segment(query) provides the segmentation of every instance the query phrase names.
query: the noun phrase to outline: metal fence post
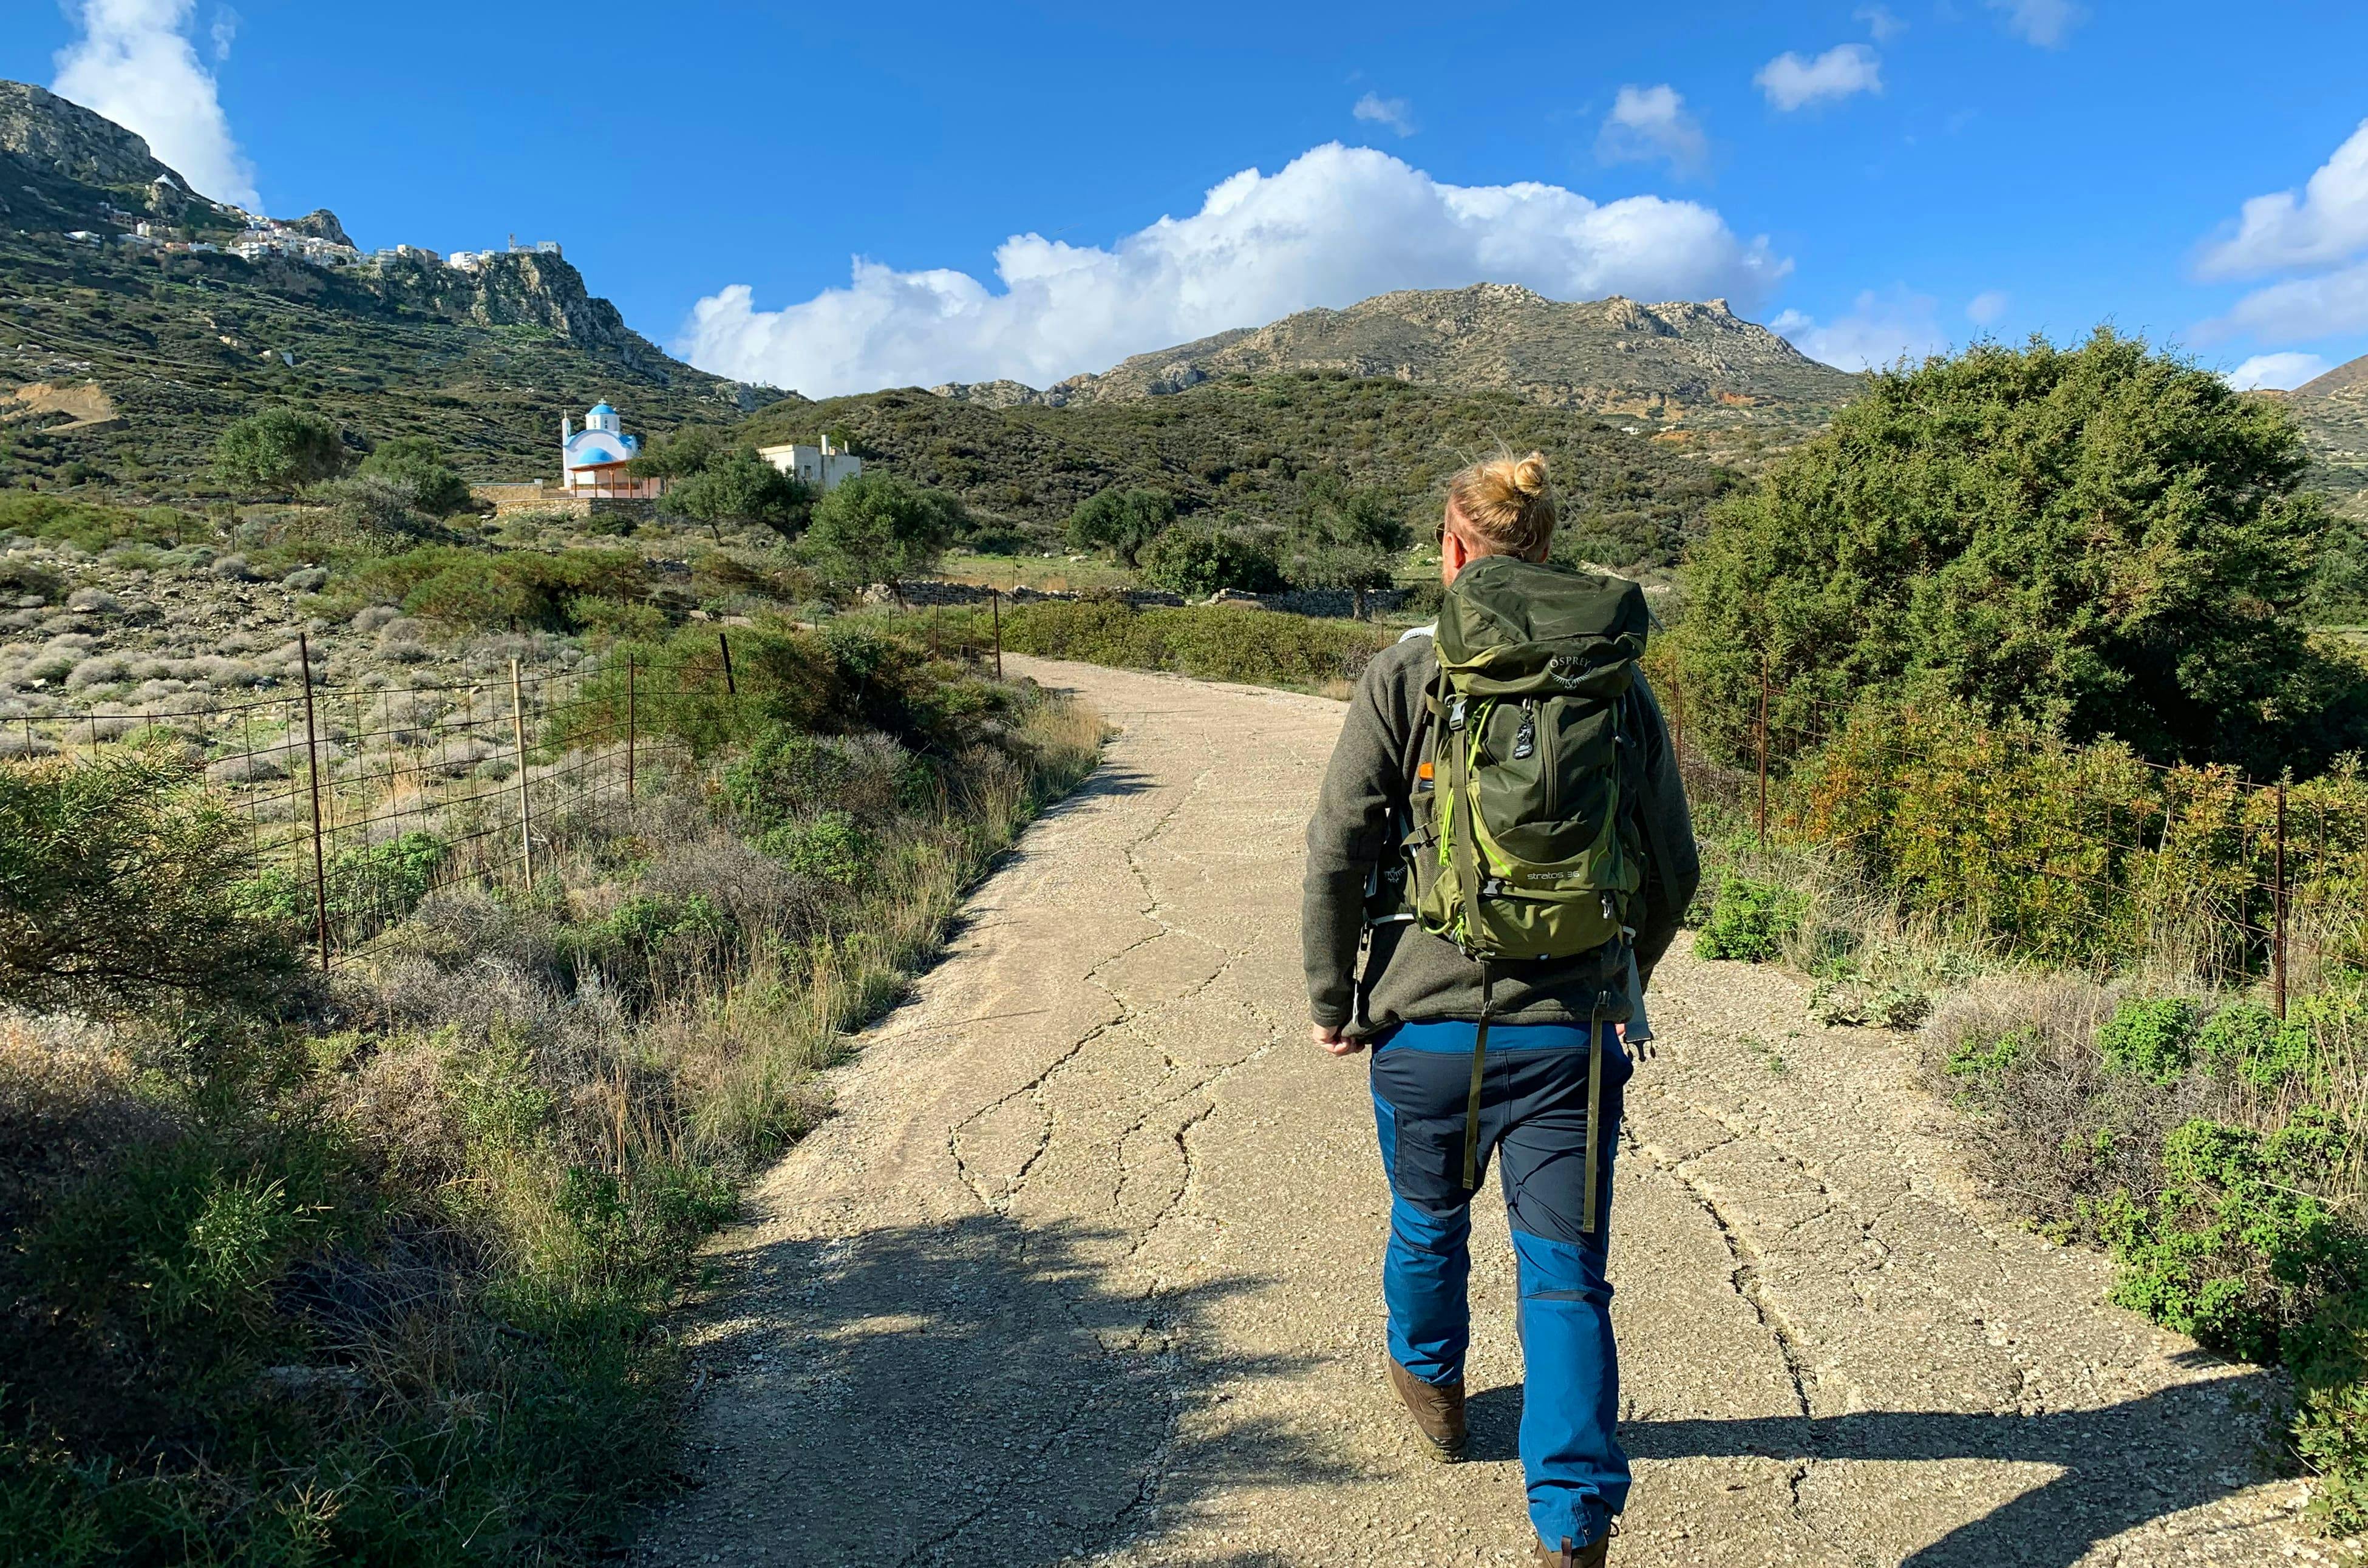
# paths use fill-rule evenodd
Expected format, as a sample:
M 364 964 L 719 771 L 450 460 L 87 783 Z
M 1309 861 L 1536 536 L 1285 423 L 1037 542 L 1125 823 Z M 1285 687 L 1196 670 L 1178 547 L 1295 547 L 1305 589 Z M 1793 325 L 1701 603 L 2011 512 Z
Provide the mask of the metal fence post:
M 2283 1021 L 2286 1017 L 2288 998 L 2287 947 L 2288 939 L 2288 894 L 2286 857 L 2287 835 L 2286 784 L 2282 778 L 2275 787 L 2275 845 L 2273 858 L 2273 920 L 2271 962 L 2275 1015 Z
M 718 639 L 722 656 L 723 667 L 727 687 L 727 695 L 736 699 L 736 685 L 728 642 L 728 634 L 719 631 Z
M 513 657 L 511 664 L 514 738 L 518 754 L 521 821 L 521 848 L 524 885 L 530 893 L 532 887 L 530 822 L 530 798 L 529 789 L 529 771 L 523 716 L 522 685 L 518 660 Z
M 319 962 L 324 972 L 329 969 L 329 936 L 325 900 L 325 878 L 318 744 L 313 680 L 307 635 L 300 631 L 300 666 L 303 685 L 312 826 L 312 843 L 315 877 L 316 912 L 316 935 Z
M 1767 801 L 1769 763 L 1769 718 L 1770 675 L 1769 659 L 1763 655 L 1758 719 L 1756 728 L 1758 788 L 1757 825 L 1759 846 L 1763 854 L 1767 848 L 1768 832 Z
M 990 585 L 990 591 L 993 623 L 994 647 L 996 678 L 1000 682 L 1004 677 L 1003 653 L 1000 633 L 999 589 Z
M 636 782 L 636 744 L 637 732 L 635 661 L 629 653 L 626 659 L 627 690 L 627 787 L 629 801 L 635 797 Z

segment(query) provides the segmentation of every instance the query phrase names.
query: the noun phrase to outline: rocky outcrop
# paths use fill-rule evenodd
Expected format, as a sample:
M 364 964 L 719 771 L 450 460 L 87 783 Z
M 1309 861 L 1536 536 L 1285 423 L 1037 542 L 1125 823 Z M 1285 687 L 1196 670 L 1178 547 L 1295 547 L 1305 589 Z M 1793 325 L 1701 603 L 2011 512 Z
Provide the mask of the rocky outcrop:
M 300 218 L 278 220 L 281 226 L 294 232 L 313 236 L 330 243 L 351 246 L 353 243 L 334 212 L 323 207 Z
M 90 110 L 30 84 L 0 81 L 0 150 L 85 184 L 121 187 L 146 186 L 160 178 L 179 176 L 154 157 L 144 139 Z
M 494 253 L 479 267 L 465 271 L 420 258 L 390 259 L 381 268 L 377 287 L 390 301 L 455 320 L 488 326 L 533 326 L 551 331 L 578 347 L 609 357 L 637 371 L 665 380 L 679 374 L 698 375 L 631 330 L 611 302 L 590 295 L 578 270 L 552 254 Z
M 1810 359 L 1774 332 L 1735 314 L 1725 300 L 1645 303 L 1617 296 L 1592 301 L 1557 301 L 1519 286 L 1487 283 L 1451 290 L 1410 290 L 1381 295 L 1345 309 L 1304 311 L 1258 329 L 1240 329 L 1127 359 L 1105 373 L 1076 376 L 1040 392 L 1010 381 L 940 387 L 939 395 L 999 406 L 1128 400 L 1168 394 L 1218 377 L 1313 370 L 1393 378 L 1467 392 L 1508 391 L 1539 404 L 1672 423 L 1737 424 L 1754 420 L 1821 421 L 1858 392 L 1860 378 Z

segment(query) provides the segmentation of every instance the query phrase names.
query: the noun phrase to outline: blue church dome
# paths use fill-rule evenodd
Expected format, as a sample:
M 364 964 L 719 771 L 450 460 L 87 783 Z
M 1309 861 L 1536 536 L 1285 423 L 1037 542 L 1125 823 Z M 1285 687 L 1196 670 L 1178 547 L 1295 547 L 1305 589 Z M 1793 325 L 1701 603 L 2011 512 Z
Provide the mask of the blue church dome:
M 589 415 L 613 415 L 618 412 L 604 401 L 597 404 L 589 411 Z

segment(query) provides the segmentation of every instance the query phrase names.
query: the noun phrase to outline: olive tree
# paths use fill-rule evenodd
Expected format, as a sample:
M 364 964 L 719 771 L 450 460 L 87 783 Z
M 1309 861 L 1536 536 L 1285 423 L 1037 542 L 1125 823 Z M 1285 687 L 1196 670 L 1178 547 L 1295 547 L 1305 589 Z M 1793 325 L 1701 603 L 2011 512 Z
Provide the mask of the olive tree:
M 307 484 L 336 477 L 345 467 L 346 450 L 339 426 L 324 416 L 296 409 L 279 406 L 236 420 L 224 429 L 215 446 L 214 469 L 219 481 L 238 493 L 286 495 Z

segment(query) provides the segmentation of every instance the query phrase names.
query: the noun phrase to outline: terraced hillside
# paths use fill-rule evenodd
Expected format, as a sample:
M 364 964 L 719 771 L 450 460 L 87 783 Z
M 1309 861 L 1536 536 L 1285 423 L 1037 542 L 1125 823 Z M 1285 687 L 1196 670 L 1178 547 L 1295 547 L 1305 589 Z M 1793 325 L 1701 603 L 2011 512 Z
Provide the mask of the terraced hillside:
M 985 525 L 1043 540 L 1085 499 L 1111 485 L 1155 485 L 1174 494 L 1181 509 L 1265 523 L 1289 515 L 1313 477 L 1334 473 L 1359 486 L 1377 488 L 1412 515 L 1435 504 L 1434 489 L 1448 472 L 1498 443 L 1546 451 L 1563 488 L 1573 548 L 1586 558 L 1622 566 L 1665 566 L 1701 528 L 1710 504 L 1740 481 L 1730 469 L 1695 455 L 1682 432 L 1650 439 L 1570 410 L 1542 406 L 1510 392 L 1460 392 L 1343 371 L 1227 375 L 1160 398 L 999 406 L 908 389 L 767 408 L 741 426 L 749 439 L 770 444 L 837 431 L 863 453 L 919 482 L 954 491 Z

